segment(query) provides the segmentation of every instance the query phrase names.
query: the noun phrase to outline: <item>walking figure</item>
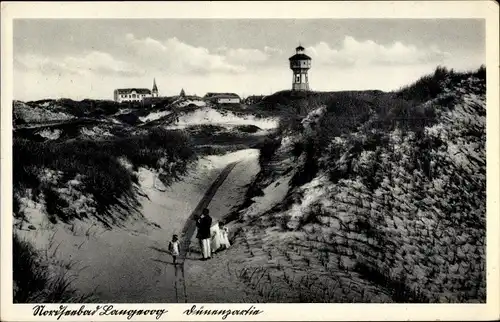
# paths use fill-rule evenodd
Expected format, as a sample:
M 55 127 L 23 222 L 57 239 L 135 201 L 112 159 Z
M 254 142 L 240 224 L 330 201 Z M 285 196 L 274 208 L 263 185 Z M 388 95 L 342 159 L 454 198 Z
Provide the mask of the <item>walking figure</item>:
M 213 254 L 226 249 L 230 247 L 230 243 L 228 239 L 228 231 L 227 227 L 224 226 L 223 222 L 219 222 L 214 224 L 211 228 L 211 248 L 212 254 Z
M 202 251 L 202 260 L 206 260 L 211 258 L 211 249 L 210 245 L 211 233 L 210 228 L 212 223 L 212 219 L 209 215 L 209 211 L 206 207 L 202 212 L 202 214 L 198 217 L 196 221 L 197 231 L 197 238 L 199 241 L 200 247 Z
M 172 256 L 174 265 L 176 264 L 176 259 L 180 252 L 179 251 L 179 246 L 178 235 L 174 234 L 171 241 L 169 243 L 168 249 Z
M 223 222 L 219 222 L 220 240 L 221 245 L 222 249 L 228 249 L 230 246 L 230 244 L 228 236 L 229 232 L 227 227 L 225 226 Z

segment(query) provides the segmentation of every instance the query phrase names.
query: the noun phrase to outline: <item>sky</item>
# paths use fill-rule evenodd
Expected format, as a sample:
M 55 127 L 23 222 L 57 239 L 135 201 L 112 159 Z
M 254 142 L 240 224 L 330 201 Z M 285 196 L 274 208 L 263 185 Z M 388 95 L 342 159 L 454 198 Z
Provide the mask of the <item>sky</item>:
M 203 95 L 207 92 L 234 92 L 244 97 L 255 94 L 268 94 L 291 87 L 292 75 L 288 60 L 299 44 L 305 47 L 305 53 L 312 58 L 312 66 L 309 72 L 309 81 L 311 90 L 326 91 L 375 89 L 387 91 L 406 85 L 431 72 L 439 65 L 458 70 L 476 69 L 485 62 L 485 21 L 480 19 L 199 19 L 16 19 L 14 23 L 14 99 L 26 101 L 48 98 L 97 99 L 113 99 L 113 89 L 130 87 L 151 88 L 155 78 L 161 96 L 177 95 L 183 88 L 188 95 Z

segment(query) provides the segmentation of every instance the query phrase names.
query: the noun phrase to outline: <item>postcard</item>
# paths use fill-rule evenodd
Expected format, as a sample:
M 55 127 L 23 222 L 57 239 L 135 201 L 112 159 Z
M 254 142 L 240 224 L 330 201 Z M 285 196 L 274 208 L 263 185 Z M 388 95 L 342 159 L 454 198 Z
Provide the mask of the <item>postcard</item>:
M 306 2 L 2 2 L 2 31 L 1 186 L 2 206 L 1 319 L 7 321 L 256 321 L 479 320 L 499 318 L 499 188 L 499 69 L 499 33 L 498 4 L 489 1 L 425 2 L 354 1 Z

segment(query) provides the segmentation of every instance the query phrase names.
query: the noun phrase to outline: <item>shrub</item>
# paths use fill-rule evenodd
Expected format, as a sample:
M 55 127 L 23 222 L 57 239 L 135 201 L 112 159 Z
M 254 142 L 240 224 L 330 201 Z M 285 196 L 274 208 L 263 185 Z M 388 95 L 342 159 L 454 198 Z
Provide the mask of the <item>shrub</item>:
M 129 125 L 133 125 L 132 126 L 142 123 L 139 118 L 137 114 L 133 113 L 129 113 L 127 114 L 123 114 L 116 116 L 117 119 Z
M 295 115 L 290 115 L 282 116 L 279 121 L 278 126 L 278 133 L 282 135 L 286 135 L 288 133 L 299 133 L 303 131 L 302 118 L 294 114 Z
M 209 137 L 215 134 L 215 133 L 222 132 L 226 131 L 226 128 L 222 126 L 209 124 L 203 124 L 199 125 L 196 125 L 188 127 L 187 130 L 191 133 L 201 136 Z
M 258 126 L 252 125 L 240 125 L 235 127 L 235 130 L 246 133 L 255 133 L 261 130 Z
M 258 147 L 260 151 L 259 158 L 259 163 L 261 167 L 262 169 L 266 163 L 270 161 L 281 144 L 281 141 L 278 139 L 266 138 Z
M 305 161 L 301 167 L 291 179 L 291 186 L 300 186 L 309 182 L 315 177 L 319 169 L 318 160 L 317 158 L 321 155 L 321 149 L 317 142 L 312 138 L 308 138 L 304 145 Z
M 478 78 L 486 83 L 486 67 L 483 63 L 483 65 L 481 65 L 479 69 L 474 73 L 474 76 L 478 77 Z
M 301 156 L 305 149 L 305 144 L 301 141 L 296 141 L 295 143 L 294 141 L 291 152 L 294 157 L 297 158 Z

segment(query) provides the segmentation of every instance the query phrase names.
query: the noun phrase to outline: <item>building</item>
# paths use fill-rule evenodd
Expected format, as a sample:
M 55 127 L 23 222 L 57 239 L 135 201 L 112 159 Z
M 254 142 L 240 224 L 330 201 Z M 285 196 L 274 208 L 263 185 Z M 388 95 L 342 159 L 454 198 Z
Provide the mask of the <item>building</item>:
M 289 58 L 290 66 L 293 72 L 292 91 L 309 91 L 308 71 L 311 67 L 311 57 L 307 56 L 304 52 L 304 48 L 299 45 L 296 49 L 296 54 Z
M 233 93 L 207 93 L 204 97 L 203 99 L 209 101 L 213 103 L 222 104 L 239 104 L 241 101 L 241 99 L 237 94 Z
M 114 100 L 119 103 L 124 102 L 139 102 L 146 98 L 151 97 L 152 95 L 151 90 L 144 88 L 127 88 L 123 89 L 115 89 L 114 92 Z
M 258 103 L 262 101 L 265 96 L 263 95 L 250 95 L 245 99 L 243 100 L 244 104 L 249 105 L 257 104 Z
M 121 103 L 122 102 L 140 102 L 145 99 L 153 97 L 154 98 L 158 97 L 158 89 L 154 78 L 152 90 L 144 88 L 134 88 L 114 89 L 114 101 Z

